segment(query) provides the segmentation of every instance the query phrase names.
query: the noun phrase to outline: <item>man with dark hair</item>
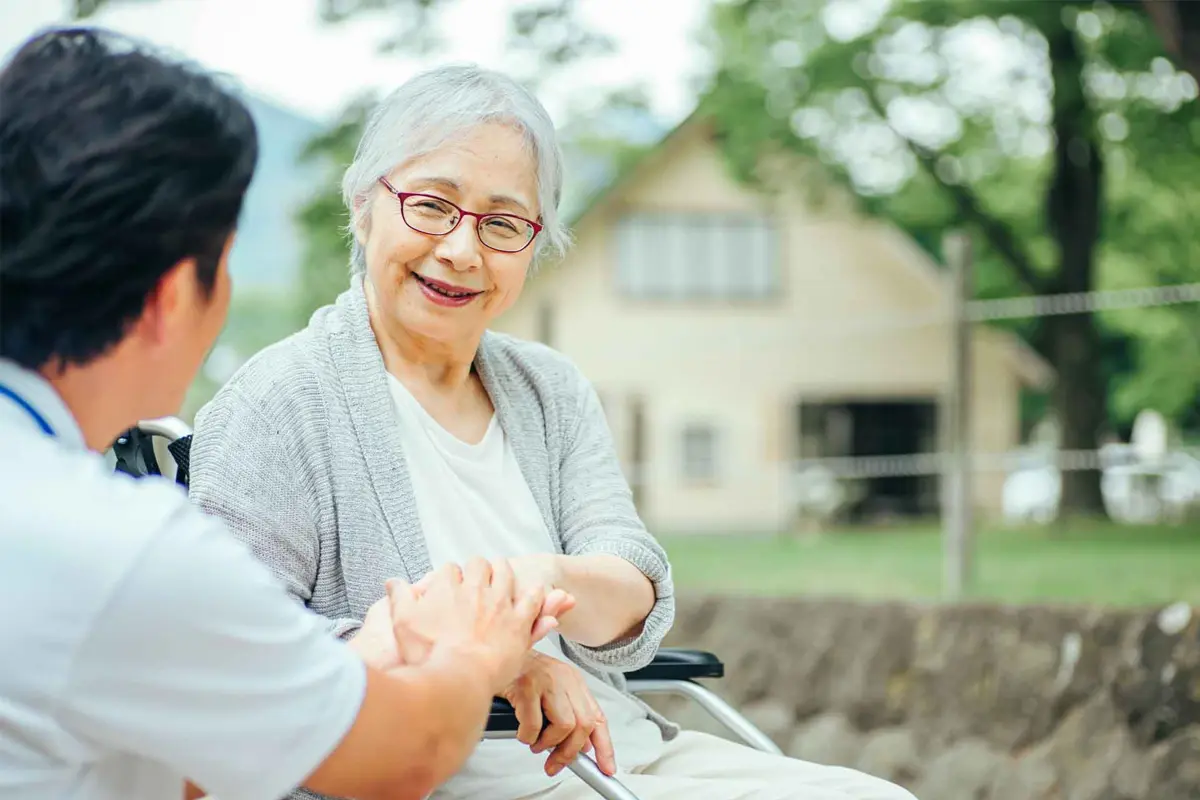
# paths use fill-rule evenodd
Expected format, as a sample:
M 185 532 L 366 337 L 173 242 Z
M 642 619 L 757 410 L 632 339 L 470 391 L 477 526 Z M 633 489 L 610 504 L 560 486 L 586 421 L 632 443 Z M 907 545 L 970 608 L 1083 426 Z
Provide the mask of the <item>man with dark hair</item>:
M 330 636 L 217 521 L 205 517 L 168 481 L 115 475 L 100 454 L 135 421 L 174 413 L 224 322 L 231 290 L 226 261 L 256 158 L 256 129 L 245 107 L 204 73 L 173 63 L 120 36 L 84 29 L 44 32 L 20 49 L 0 74 L 0 605 L 0 796 L 28 798 L 179 798 L 187 780 L 225 800 L 281 797 L 299 785 L 324 793 L 361 797 L 422 797 L 460 768 L 482 734 L 491 698 L 516 677 L 527 650 L 572 602 L 560 593 L 515 596 L 512 569 L 478 562 L 436 573 L 417 587 L 393 583 L 360 630 L 360 651 L 387 654 L 370 667 L 348 647 Z

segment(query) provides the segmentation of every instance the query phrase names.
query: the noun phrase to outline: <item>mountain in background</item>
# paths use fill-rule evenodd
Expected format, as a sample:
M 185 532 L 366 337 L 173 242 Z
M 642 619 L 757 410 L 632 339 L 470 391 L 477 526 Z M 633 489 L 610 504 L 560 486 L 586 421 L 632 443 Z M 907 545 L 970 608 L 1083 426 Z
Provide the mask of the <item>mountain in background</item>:
M 299 155 L 308 141 L 325 129 L 321 122 L 284 108 L 260 96 L 244 97 L 259 130 L 259 158 L 256 173 L 244 202 L 237 239 L 230 256 L 231 273 L 238 289 L 273 290 L 290 291 L 297 280 L 304 244 L 301 230 L 295 221 L 296 213 L 319 187 L 320 171 L 313 165 L 299 164 Z

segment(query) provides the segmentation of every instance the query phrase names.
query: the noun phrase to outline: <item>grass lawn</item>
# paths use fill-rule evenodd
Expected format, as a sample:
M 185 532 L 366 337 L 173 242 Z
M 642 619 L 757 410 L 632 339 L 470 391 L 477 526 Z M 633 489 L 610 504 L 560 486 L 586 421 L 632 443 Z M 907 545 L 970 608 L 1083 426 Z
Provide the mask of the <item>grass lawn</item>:
M 1182 600 L 1200 605 L 1200 524 L 1193 523 L 1169 527 L 1134 527 L 1095 523 L 1076 523 L 1069 529 L 1017 529 L 986 531 L 977 536 L 975 584 L 972 597 L 1018 603 L 1041 602 L 1119 606 L 1146 606 Z M 941 542 L 936 528 L 901 528 L 843 531 L 808 540 L 749 536 L 660 536 L 672 560 L 676 582 L 682 590 L 759 595 L 814 595 L 937 600 L 941 594 Z

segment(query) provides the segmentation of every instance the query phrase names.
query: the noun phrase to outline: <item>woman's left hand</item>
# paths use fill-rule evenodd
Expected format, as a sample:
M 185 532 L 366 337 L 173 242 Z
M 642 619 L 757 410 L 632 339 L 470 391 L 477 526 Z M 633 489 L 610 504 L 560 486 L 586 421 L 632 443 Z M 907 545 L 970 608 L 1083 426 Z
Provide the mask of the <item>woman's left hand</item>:
M 517 738 L 535 753 L 553 750 L 545 765 L 546 775 L 555 776 L 582 752 L 594 751 L 597 764 L 604 773 L 611 776 L 616 772 L 615 754 L 604 714 L 587 685 L 583 673 L 573 665 L 535 651 L 530 651 L 524 671 L 502 695 L 514 706 L 519 724 Z

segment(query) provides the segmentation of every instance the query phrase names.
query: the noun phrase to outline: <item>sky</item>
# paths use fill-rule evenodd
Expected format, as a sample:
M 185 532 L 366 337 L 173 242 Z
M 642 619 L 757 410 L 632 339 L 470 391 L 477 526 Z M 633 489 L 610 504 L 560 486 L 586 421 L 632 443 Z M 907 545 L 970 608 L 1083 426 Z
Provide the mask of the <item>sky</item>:
M 508 14 L 521 0 L 455 0 L 439 19 L 446 50 L 422 61 L 378 53 L 378 45 L 394 27 L 387 14 L 373 14 L 331 27 L 317 19 L 317 0 L 117 0 L 90 21 L 156 42 L 214 70 L 230 74 L 250 90 L 310 116 L 327 121 L 363 90 L 391 90 L 422 68 L 445 62 L 473 61 L 502 70 L 511 56 L 504 51 Z M 599 95 L 599 90 L 645 82 L 655 113 L 668 124 L 686 116 L 695 100 L 694 79 L 706 71 L 706 57 L 695 36 L 706 20 L 708 0 L 672 0 L 663 3 L 640 0 L 585 0 L 580 4 L 588 22 L 614 38 L 618 49 L 613 56 L 564 73 L 540 93 L 555 121 L 562 121 L 567 106 Z M 0 59 L 42 27 L 65 22 L 66 0 L 0 0 Z

